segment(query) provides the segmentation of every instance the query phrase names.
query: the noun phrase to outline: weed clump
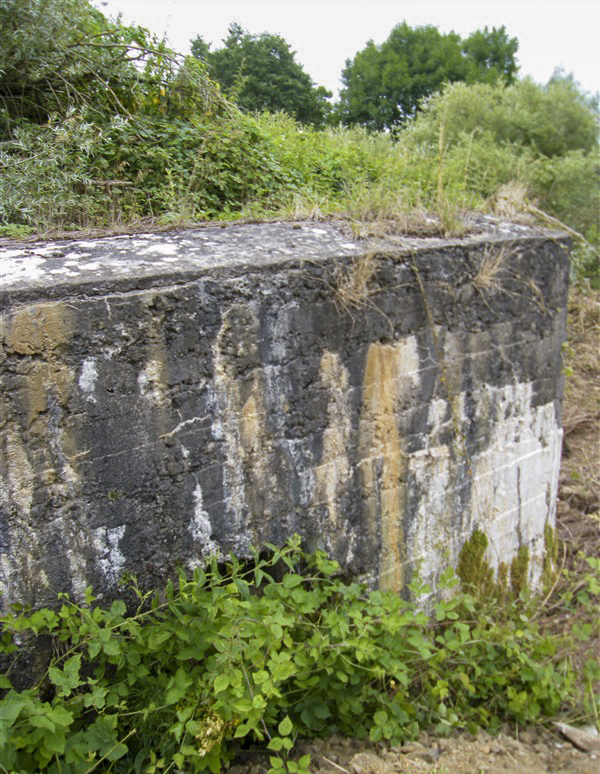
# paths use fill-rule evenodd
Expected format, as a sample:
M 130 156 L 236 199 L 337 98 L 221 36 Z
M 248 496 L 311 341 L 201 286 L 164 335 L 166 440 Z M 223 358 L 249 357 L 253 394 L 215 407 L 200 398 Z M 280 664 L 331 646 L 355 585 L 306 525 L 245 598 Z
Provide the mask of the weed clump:
M 491 571 L 484 558 L 486 536 L 476 531 L 459 561 L 464 591 L 455 591 L 460 581 L 449 567 L 438 581 L 443 593 L 428 617 L 419 607 L 419 595 L 431 593 L 429 587 L 413 581 L 410 602 L 391 592 L 372 591 L 338 576 L 338 566 L 322 552 L 304 554 L 296 537 L 280 549 L 269 545 L 270 555 L 256 553 L 251 564 L 232 558 L 224 567 L 214 559 L 190 578 L 182 574 L 160 594 L 142 592 L 132 578 L 126 591 L 133 604 L 118 600 L 102 608 L 88 588 L 82 605 L 60 594 L 58 609 L 16 610 L 1 616 L 0 654 L 9 666 L 0 678 L 0 759 L 5 770 L 21 774 L 37 772 L 83 774 L 87 772 L 220 771 L 244 745 L 260 743 L 271 752 L 271 772 L 305 773 L 310 758 L 291 759 L 295 738 L 336 733 L 398 743 L 416 737 L 424 727 L 445 735 L 455 729 L 497 728 L 506 721 L 521 723 L 554 716 L 574 701 L 574 673 L 560 641 L 542 631 L 525 597 L 499 605 L 494 597 L 477 599 L 471 590 L 491 587 Z M 25 690 L 15 690 L 12 681 L 40 637 L 48 639 L 49 663 Z M 525 554 L 518 558 L 518 570 L 523 570 Z

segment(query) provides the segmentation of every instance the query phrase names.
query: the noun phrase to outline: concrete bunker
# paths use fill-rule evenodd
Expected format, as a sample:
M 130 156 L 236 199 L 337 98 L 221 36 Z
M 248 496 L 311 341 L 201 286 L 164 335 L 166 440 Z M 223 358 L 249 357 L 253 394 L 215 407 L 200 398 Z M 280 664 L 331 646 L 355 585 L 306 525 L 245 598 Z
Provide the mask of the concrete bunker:
M 249 547 L 300 533 L 309 547 L 325 547 L 347 570 L 381 587 L 401 590 L 417 570 L 432 584 L 476 528 L 487 534 L 491 564 L 510 563 L 522 545 L 530 550 L 529 580 L 535 584 L 541 574 L 545 527 L 554 523 L 561 443 L 562 345 L 565 333 L 569 241 L 561 235 L 480 216 L 464 239 L 393 236 L 355 240 L 343 223 L 288 223 L 212 226 L 192 231 L 15 245 L 2 249 L 0 388 L 1 392 L 0 573 L 3 605 L 15 600 L 36 605 L 51 601 L 59 590 L 80 596 L 87 585 L 106 595 L 114 594 L 123 571 L 135 574 L 143 587 L 161 586 L 177 564 L 191 569 L 216 551 L 246 554 Z

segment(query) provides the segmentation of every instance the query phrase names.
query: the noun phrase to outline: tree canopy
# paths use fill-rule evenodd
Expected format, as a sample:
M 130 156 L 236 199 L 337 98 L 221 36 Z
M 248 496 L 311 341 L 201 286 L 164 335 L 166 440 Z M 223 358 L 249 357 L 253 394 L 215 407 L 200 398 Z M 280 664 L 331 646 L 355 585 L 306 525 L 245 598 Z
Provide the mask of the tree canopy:
M 483 82 L 492 83 L 498 81 L 502 81 L 508 85 L 514 83 L 518 68 L 515 57 L 518 49 L 518 39 L 509 37 L 504 26 L 490 30 L 485 26 L 483 30 L 476 30 L 463 42 L 462 49 L 467 58 L 469 71 L 466 81 L 471 82 Z
M 360 124 L 372 130 L 391 130 L 415 115 L 423 101 L 449 82 L 463 81 L 470 82 L 503 80 L 508 84 L 514 79 L 517 69 L 515 57 L 519 42 L 514 38 L 509 38 L 504 27 L 476 31 L 464 41 L 454 32 L 444 34 L 432 25 L 412 28 L 405 22 L 394 27 L 386 41 L 378 46 L 371 40 L 352 60 L 348 60 L 341 76 L 344 84 L 337 110 L 338 117 L 344 125 Z
M 191 42 L 192 55 L 206 63 L 211 78 L 220 84 L 225 93 L 242 108 L 255 112 L 266 111 L 273 112 L 284 111 L 302 123 L 322 126 L 330 109 L 328 99 L 333 95 L 321 86 L 316 86 L 309 76 L 295 59 L 295 53 L 280 35 L 265 33 L 254 35 L 244 30 L 240 25 L 234 23 L 229 26 L 228 35 L 221 48 L 211 51 L 210 46 L 199 35 Z

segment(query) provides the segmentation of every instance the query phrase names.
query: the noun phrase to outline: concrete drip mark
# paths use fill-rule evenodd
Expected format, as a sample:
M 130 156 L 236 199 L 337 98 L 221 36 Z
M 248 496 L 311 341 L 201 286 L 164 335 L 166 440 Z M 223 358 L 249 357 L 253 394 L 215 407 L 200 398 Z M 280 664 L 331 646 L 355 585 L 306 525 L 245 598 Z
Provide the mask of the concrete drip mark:
M 521 462 L 544 453 L 544 449 L 538 448 L 533 451 L 514 459 L 503 465 L 494 466 L 494 470 L 485 472 L 478 476 L 475 476 L 474 480 L 476 481 L 497 473 L 502 470 L 520 465 Z M 490 455 L 494 452 L 490 450 Z M 485 456 L 481 455 L 480 459 Z
M 196 423 L 196 422 L 207 421 L 212 418 L 208 415 L 207 416 L 195 417 L 188 420 L 183 421 L 176 426 L 172 431 L 163 434 L 158 437 L 161 439 L 168 438 L 173 436 L 181 430 L 186 426 Z
M 498 530 L 500 520 L 510 518 L 513 514 L 518 513 L 521 517 L 524 509 L 536 503 L 543 498 L 545 502 L 545 493 L 538 493 L 537 495 L 522 502 L 521 504 L 497 513 L 494 520 L 494 527 Z M 485 531 L 486 536 L 489 542 L 489 545 L 499 562 L 501 554 L 494 539 L 493 529 L 488 526 Z M 519 545 L 524 545 L 521 536 L 519 536 Z

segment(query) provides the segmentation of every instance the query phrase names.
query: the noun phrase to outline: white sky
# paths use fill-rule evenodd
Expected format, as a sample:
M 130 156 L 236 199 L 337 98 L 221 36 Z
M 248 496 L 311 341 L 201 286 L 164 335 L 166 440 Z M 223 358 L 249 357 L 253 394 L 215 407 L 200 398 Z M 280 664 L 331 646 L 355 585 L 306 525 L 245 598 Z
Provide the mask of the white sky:
M 353 57 L 370 38 L 379 44 L 386 39 L 394 25 L 406 20 L 410 26 L 433 24 L 443 32 L 453 30 L 463 37 L 485 26 L 505 26 L 509 35 L 519 40 L 518 60 L 521 75 L 531 75 L 537 82 L 546 83 L 556 66 L 572 72 L 585 90 L 595 93 L 600 90 L 600 3 L 593 0 L 414 0 L 407 2 L 401 0 L 93 0 L 107 16 L 115 16 L 122 12 L 124 22 L 140 24 L 161 36 L 165 33 L 172 47 L 183 54 L 189 52 L 189 42 L 198 34 L 218 48 L 231 22 L 235 21 L 253 34 L 268 32 L 281 35 L 296 52 L 296 58 L 317 84 L 325 86 L 336 94 L 341 86 L 339 79 L 346 60 Z

